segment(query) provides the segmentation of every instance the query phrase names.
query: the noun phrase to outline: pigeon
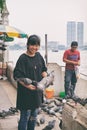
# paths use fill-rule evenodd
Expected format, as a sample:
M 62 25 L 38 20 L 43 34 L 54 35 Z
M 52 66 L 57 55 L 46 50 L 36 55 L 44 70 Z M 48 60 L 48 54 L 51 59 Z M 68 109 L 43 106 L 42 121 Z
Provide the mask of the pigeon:
M 61 119 L 59 125 L 60 129 L 62 129 L 62 121 Z
M 32 80 L 28 78 L 16 78 L 17 83 L 18 82 L 22 81 L 23 82 L 27 85 L 32 84 L 38 89 L 43 91 L 45 89 L 51 85 L 53 83 L 54 79 L 54 75 L 53 70 L 49 75 L 45 77 L 39 82 Z
M 49 121 L 47 126 L 41 130 L 52 130 L 55 126 L 55 124 L 56 120 L 51 120 L 53 121 Z
M 44 124 L 45 122 L 45 117 L 43 115 L 40 119 L 40 124 Z

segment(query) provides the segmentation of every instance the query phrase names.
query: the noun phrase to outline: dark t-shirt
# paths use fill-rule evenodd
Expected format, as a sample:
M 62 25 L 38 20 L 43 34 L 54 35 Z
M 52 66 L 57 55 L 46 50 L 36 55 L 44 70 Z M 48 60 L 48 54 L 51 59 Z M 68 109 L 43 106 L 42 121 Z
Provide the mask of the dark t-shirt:
M 39 52 L 37 52 L 34 57 L 31 57 L 25 54 L 22 54 L 19 58 L 14 69 L 14 79 L 19 78 L 31 78 L 29 79 L 34 80 L 38 82 L 41 81 L 42 77 L 41 74 L 43 71 L 47 71 L 43 57 L 41 56 Z M 17 83 L 18 85 L 17 90 L 18 88 L 17 95 L 17 108 L 21 110 L 30 109 L 34 109 L 38 107 L 39 107 L 43 100 L 41 99 L 43 99 L 43 95 L 42 91 L 38 90 L 30 90 L 26 88 L 19 83 Z
M 63 60 L 64 58 L 71 61 L 76 61 L 76 62 L 80 60 L 80 52 L 78 50 L 72 51 L 70 50 L 72 49 L 69 49 L 65 51 L 63 56 Z M 73 64 L 67 63 L 66 64 L 66 69 L 73 70 L 75 69 L 75 66 Z

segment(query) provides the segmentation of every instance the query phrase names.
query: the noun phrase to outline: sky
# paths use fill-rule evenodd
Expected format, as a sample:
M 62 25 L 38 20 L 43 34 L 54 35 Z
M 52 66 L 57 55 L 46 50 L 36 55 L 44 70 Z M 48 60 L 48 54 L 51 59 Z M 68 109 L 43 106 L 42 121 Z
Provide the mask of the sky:
M 66 29 L 67 21 L 73 21 L 80 22 L 84 22 L 84 31 L 85 35 L 84 38 L 84 42 L 87 42 L 87 12 L 87 0 L 6 0 L 7 7 L 10 14 L 9 15 L 9 25 L 14 26 L 22 30 L 29 35 L 34 34 L 36 34 L 40 36 L 41 38 L 42 44 L 44 44 L 45 38 L 45 34 L 47 34 L 48 41 L 57 41 L 61 43 L 62 44 L 66 44 Z

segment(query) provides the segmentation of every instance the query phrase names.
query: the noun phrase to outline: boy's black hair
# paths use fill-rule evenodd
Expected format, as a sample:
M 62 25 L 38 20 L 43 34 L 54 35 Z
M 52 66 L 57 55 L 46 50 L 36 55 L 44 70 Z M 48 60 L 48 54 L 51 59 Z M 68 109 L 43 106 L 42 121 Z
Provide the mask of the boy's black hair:
M 31 35 L 31 37 L 30 35 L 27 41 L 27 46 L 32 45 L 39 45 L 40 47 L 40 40 L 39 36 L 35 35 Z
M 76 46 L 78 46 L 78 42 L 76 41 L 72 41 L 71 46 L 71 47 Z

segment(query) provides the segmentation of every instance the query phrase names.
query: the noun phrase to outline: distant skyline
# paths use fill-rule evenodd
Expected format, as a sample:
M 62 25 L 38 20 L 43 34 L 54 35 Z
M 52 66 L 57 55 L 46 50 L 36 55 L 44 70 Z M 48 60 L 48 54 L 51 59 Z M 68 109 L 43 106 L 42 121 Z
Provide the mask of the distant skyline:
M 44 43 L 44 40 L 45 34 L 48 34 L 48 41 L 58 41 L 63 44 L 65 43 L 66 45 L 66 34 L 67 30 L 66 29 L 68 20 L 69 21 L 84 22 L 84 34 L 85 32 L 84 42 L 87 42 L 87 12 L 87 0 L 6 0 L 7 7 L 10 14 L 9 17 L 9 24 L 18 28 L 22 30 L 30 35 L 32 34 L 36 34 L 40 36 L 41 38 L 42 43 Z

